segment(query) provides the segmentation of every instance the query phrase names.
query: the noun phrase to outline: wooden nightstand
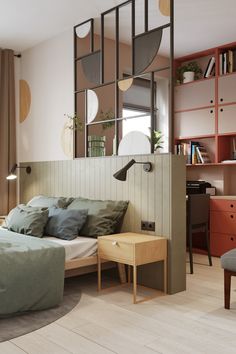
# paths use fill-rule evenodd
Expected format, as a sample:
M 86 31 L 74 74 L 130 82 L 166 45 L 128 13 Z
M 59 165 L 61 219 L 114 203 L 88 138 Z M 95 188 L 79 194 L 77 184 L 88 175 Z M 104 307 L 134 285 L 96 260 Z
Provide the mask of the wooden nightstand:
M 4 223 L 6 216 L 0 216 L 0 226 Z
M 128 282 L 130 282 L 130 266 L 133 266 L 133 303 L 141 302 L 136 300 L 137 296 L 137 266 L 160 261 L 164 261 L 164 291 L 166 294 L 167 278 L 167 239 L 162 237 L 133 233 L 123 233 L 121 234 L 116 234 L 108 236 L 104 236 L 98 237 L 98 291 L 102 290 L 101 281 L 101 260 L 109 260 L 128 265 Z

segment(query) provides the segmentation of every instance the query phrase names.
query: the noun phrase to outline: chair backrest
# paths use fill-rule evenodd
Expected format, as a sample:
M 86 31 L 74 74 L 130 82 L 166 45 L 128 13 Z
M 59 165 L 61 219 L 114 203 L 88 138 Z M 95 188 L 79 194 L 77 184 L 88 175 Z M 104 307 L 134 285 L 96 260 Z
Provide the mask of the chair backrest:
M 188 220 L 188 224 L 192 226 L 196 225 L 195 226 L 208 223 L 209 221 L 210 198 L 210 194 L 193 194 L 188 196 L 187 211 Z

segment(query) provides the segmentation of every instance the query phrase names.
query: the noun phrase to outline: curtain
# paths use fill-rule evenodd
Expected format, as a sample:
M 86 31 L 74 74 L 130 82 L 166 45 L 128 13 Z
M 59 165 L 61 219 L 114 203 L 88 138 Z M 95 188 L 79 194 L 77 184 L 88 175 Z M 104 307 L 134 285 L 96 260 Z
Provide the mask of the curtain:
M 15 89 L 14 66 L 14 52 L 11 50 L 5 49 L 7 50 L 0 49 L 0 215 L 5 215 L 16 205 L 16 181 L 7 181 L 6 178 L 16 161 L 16 132 L 15 109 Z

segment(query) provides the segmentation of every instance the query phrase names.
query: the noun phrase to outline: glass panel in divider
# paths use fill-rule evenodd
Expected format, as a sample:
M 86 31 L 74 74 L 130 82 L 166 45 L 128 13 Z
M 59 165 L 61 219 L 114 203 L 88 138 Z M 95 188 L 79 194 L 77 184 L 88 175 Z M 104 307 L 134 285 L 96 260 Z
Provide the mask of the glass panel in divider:
M 85 157 L 85 92 L 81 92 L 81 93 L 76 94 L 75 98 L 76 100 L 75 105 L 76 109 L 77 125 L 75 128 L 75 157 L 77 158 L 81 157 Z
M 113 122 L 108 125 L 104 123 L 101 123 L 88 126 L 88 136 L 87 149 L 88 157 L 95 157 L 110 156 L 115 155 L 115 122 Z

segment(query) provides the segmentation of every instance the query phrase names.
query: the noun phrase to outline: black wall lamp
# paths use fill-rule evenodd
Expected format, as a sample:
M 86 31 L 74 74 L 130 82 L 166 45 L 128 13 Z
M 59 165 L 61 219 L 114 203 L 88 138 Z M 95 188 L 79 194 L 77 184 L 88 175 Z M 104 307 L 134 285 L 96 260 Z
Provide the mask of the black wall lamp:
M 25 167 L 23 166 L 19 166 L 16 164 L 15 163 L 11 170 L 9 175 L 5 178 L 8 180 L 15 180 L 17 178 L 16 171 L 18 169 L 22 168 L 26 169 L 26 173 L 29 174 L 31 173 L 31 167 L 29 166 Z
M 122 181 L 126 181 L 127 177 L 127 171 L 135 164 L 142 164 L 145 172 L 151 172 L 152 170 L 152 163 L 148 162 L 136 162 L 133 158 L 130 162 L 112 176 L 118 180 Z

